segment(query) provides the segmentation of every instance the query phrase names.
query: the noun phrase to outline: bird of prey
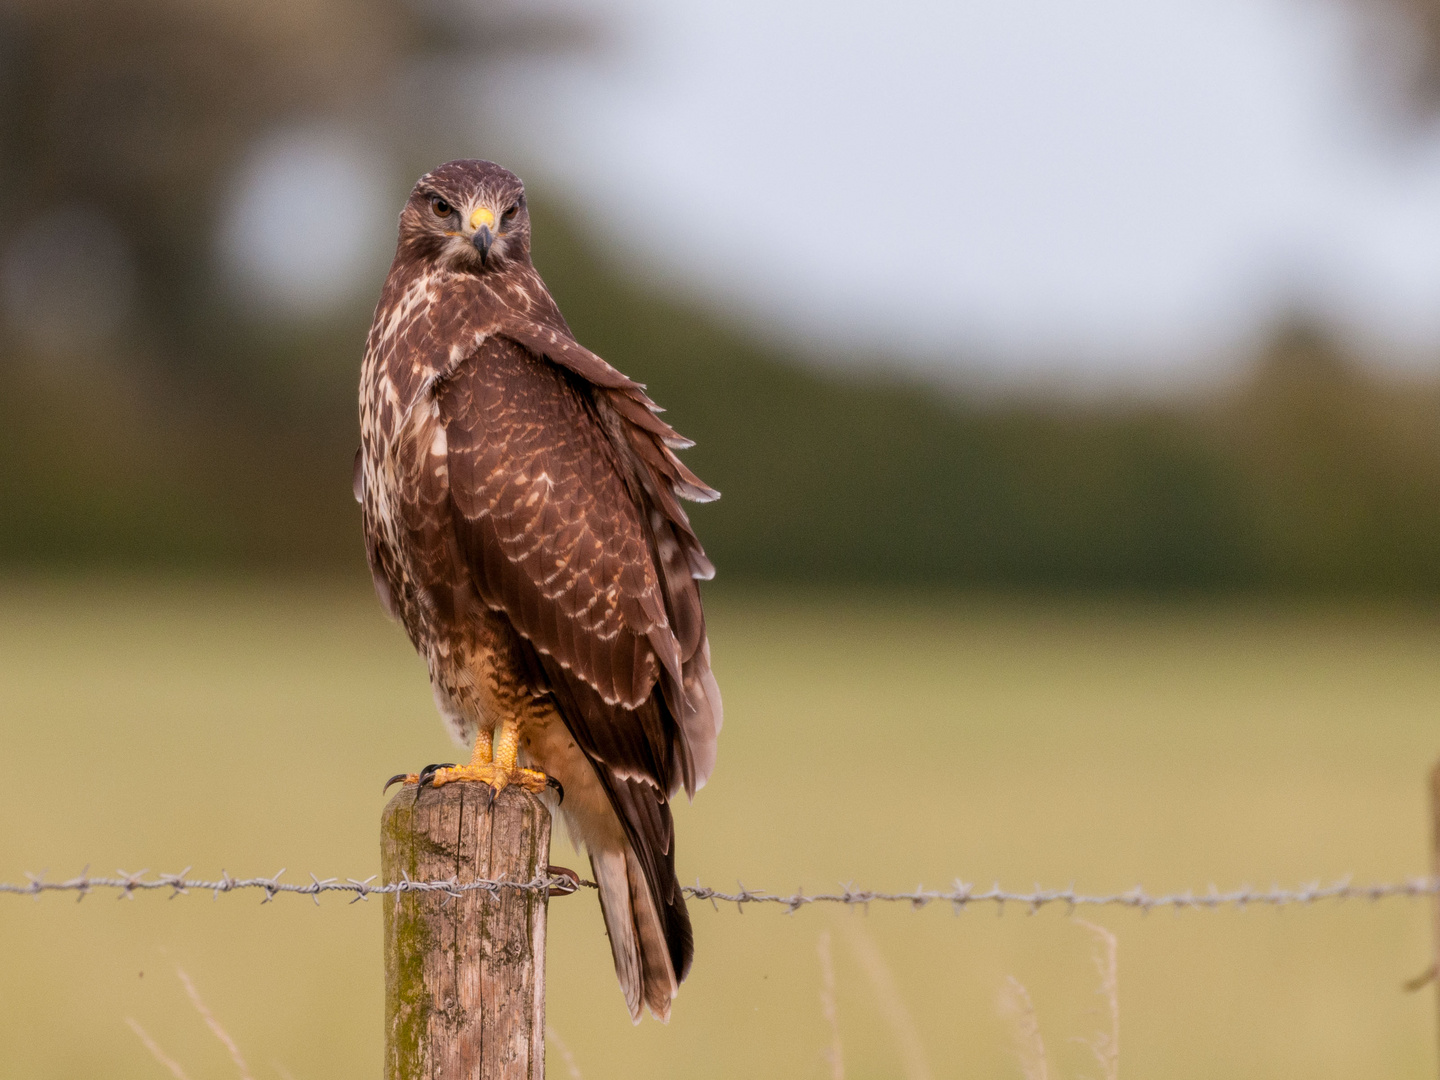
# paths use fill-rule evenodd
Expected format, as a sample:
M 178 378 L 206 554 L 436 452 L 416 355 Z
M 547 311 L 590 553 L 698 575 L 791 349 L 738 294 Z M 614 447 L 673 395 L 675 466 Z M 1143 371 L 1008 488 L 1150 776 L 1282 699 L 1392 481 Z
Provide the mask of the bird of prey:
M 360 383 L 361 441 L 354 481 L 375 588 L 427 664 L 437 707 L 458 741 L 474 741 L 473 759 L 463 767 L 433 767 L 404 779 L 412 783 L 481 782 L 498 791 L 512 783 L 539 792 L 552 777 L 562 789 L 559 810 L 574 841 L 589 852 L 618 977 L 634 1021 L 644 1006 L 663 1021 L 693 958 L 692 933 L 676 870 L 670 801 L 682 787 L 691 798 L 713 769 L 723 708 L 712 668 L 698 583 L 714 573 L 680 502 L 718 498 L 673 453 L 690 445 L 665 422 L 641 386 L 577 343 L 531 261 L 529 216 L 522 181 L 495 163 L 462 159 L 420 177 L 400 215 L 398 247 L 369 332 Z

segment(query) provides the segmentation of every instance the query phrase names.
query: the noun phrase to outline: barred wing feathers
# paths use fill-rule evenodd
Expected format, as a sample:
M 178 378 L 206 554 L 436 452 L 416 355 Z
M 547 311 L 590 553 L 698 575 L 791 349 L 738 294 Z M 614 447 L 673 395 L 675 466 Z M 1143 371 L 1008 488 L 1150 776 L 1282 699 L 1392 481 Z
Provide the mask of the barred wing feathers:
M 629 424 L 607 420 L 588 383 L 541 359 L 509 337 L 489 337 L 435 388 L 435 403 L 445 434 L 446 463 L 456 535 L 481 599 L 504 612 L 534 652 L 538 684 L 552 692 L 577 743 L 594 764 L 653 894 L 677 980 L 684 977 L 692 951 L 689 922 L 675 876 L 673 825 L 666 798 L 683 786 L 693 792 L 713 767 L 720 701 L 709 666 L 697 587 L 684 546 L 694 535 L 652 503 L 651 489 L 663 489 L 667 478 L 625 460 L 629 441 L 617 445 L 609 430 Z
M 716 740 L 723 723 L 723 706 L 713 674 L 697 581 L 712 579 L 714 572 L 679 500 L 710 501 L 720 497 L 676 457 L 674 450 L 693 445 L 658 416 L 661 411 L 644 392 L 644 386 L 623 375 L 601 358 L 577 343 L 542 285 L 531 319 L 509 313 L 497 331 L 576 375 L 595 388 L 594 397 L 605 409 L 612 440 L 626 448 L 633 496 L 645 510 L 666 608 L 681 656 L 680 686 L 666 685 L 666 697 L 685 734 L 681 781 L 690 796 L 706 781 L 715 764 Z
M 437 388 L 436 399 L 446 436 L 451 497 L 457 513 L 456 527 L 485 602 L 504 610 L 518 630 L 536 646 L 586 682 L 609 704 L 635 709 L 648 698 L 663 665 L 679 672 L 679 647 L 670 629 L 641 518 L 623 483 L 613 447 L 589 411 L 580 392 L 560 375 L 505 338 L 493 337 Z

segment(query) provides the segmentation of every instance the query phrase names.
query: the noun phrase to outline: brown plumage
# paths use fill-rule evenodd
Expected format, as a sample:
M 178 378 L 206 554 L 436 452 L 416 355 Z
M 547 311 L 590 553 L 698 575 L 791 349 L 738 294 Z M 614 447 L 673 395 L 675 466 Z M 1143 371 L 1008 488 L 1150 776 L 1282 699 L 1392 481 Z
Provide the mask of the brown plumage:
M 668 800 L 683 788 L 692 797 L 712 770 L 722 715 L 697 584 L 714 573 L 678 500 L 717 498 L 672 452 L 689 444 L 664 422 L 641 386 L 577 343 L 530 261 L 528 213 L 520 180 L 490 162 L 458 160 L 420 178 L 402 212 L 398 247 L 367 342 L 360 387 L 361 447 L 356 460 L 356 496 L 362 503 L 367 554 L 377 591 L 427 662 L 437 705 L 458 739 L 477 738 L 477 762 L 506 724 L 518 726 L 520 760 L 560 780 L 567 794 L 560 808 L 574 840 L 589 851 L 621 986 L 636 1021 L 643 1004 L 663 1020 L 693 955 L 690 925 L 674 867 L 674 835 Z

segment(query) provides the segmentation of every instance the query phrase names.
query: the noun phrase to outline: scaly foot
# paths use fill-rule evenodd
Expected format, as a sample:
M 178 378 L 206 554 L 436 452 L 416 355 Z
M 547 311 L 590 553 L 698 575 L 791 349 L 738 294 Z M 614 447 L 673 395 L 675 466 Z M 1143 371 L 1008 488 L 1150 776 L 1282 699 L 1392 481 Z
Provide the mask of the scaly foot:
M 497 763 L 490 762 L 438 768 L 430 781 L 435 788 L 448 783 L 467 781 L 483 783 L 490 786 L 497 795 L 513 783 L 532 793 L 538 793 L 546 789 L 549 779 L 546 774 L 537 770 L 516 766 L 506 767 Z
M 417 774 L 397 774 L 387 781 L 384 791 L 397 782 L 417 785 L 417 790 L 428 785 L 438 787 L 449 783 L 465 781 L 484 783 L 497 794 L 513 783 L 532 793 L 538 793 L 552 786 L 562 802 L 564 793 L 559 781 L 538 770 L 514 766 L 508 768 L 492 762 L 473 762 L 464 766 L 457 766 L 452 763 L 428 765 Z

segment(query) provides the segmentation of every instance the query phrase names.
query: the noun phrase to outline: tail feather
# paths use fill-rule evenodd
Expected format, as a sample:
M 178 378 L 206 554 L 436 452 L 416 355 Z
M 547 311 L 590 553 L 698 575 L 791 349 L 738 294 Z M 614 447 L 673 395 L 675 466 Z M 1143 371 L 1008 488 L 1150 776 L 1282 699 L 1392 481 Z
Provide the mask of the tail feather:
M 664 925 L 638 859 L 627 844 L 624 849 L 590 850 L 590 860 L 600 894 L 601 905 L 617 974 L 633 1022 L 638 1023 L 645 1005 L 658 1020 L 668 1021 L 671 1003 L 678 990 L 678 982 L 672 963 Z
M 591 864 L 599 890 L 601 906 L 611 946 L 617 976 L 633 1021 L 639 1023 L 643 993 L 643 978 L 639 952 L 639 938 L 635 930 L 625 851 L 590 850 Z
M 663 1022 L 668 1021 L 671 1003 L 678 993 L 678 981 L 673 967 L 665 927 L 655 905 L 651 890 L 648 886 L 639 862 L 632 850 L 626 850 L 626 863 L 631 893 L 631 905 L 635 919 L 644 984 L 644 999 L 652 1014 Z

